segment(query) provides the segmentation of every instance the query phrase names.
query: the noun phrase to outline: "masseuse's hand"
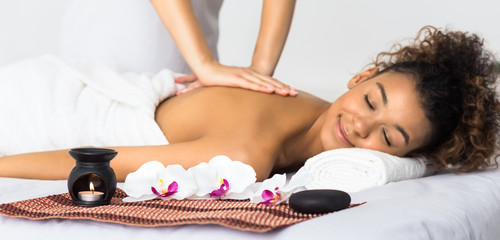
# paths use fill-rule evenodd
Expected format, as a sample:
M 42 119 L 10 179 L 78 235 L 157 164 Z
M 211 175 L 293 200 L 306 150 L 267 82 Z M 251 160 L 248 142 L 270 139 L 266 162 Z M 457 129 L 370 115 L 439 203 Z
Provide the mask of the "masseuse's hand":
M 254 52 L 251 67 L 233 67 L 220 64 L 214 57 L 197 20 L 192 4 L 190 0 L 178 0 L 174 1 L 162 0 L 150 0 L 153 6 L 186 61 L 195 74 L 176 79 L 180 83 L 193 82 L 182 93 L 200 86 L 211 86 L 218 85 L 244 88 L 267 93 L 275 93 L 285 96 L 295 96 L 297 92 L 285 84 L 271 77 L 283 49 L 293 15 L 295 0 L 264 0 L 261 27 Z
M 185 83 L 192 82 L 189 86 L 178 92 L 177 95 L 182 94 L 196 88 L 203 86 L 214 86 L 216 85 L 221 86 L 238 87 L 252 90 L 267 93 L 275 93 L 284 96 L 296 96 L 297 92 L 295 89 L 267 75 L 261 73 L 256 69 L 252 67 L 241 67 L 225 66 L 215 61 L 212 63 L 208 64 L 199 70 L 197 73 L 179 77 L 174 80 L 178 83 Z

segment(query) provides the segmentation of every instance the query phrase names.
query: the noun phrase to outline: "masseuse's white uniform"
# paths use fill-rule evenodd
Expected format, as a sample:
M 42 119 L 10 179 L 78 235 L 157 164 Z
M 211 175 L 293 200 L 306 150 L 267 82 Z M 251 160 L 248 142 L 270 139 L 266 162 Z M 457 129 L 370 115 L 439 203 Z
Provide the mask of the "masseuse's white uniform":
M 146 0 L 65 0 L 68 1 L 62 21 L 61 34 L 59 45 L 59 53 L 61 57 L 74 59 L 109 62 L 120 65 L 127 70 L 139 73 L 146 72 L 156 73 L 165 68 L 181 73 L 191 73 L 189 68 L 150 2 Z M 218 16 L 223 0 L 192 0 L 193 7 L 199 23 L 214 56 L 218 59 L 217 51 L 218 31 Z

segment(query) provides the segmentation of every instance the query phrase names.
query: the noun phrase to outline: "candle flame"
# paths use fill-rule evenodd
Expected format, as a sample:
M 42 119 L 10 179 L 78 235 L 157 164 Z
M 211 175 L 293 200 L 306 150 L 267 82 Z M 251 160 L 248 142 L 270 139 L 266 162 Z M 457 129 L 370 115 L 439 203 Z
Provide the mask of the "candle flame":
M 89 185 L 90 191 L 94 191 L 95 190 L 94 187 L 93 183 L 91 181 Z

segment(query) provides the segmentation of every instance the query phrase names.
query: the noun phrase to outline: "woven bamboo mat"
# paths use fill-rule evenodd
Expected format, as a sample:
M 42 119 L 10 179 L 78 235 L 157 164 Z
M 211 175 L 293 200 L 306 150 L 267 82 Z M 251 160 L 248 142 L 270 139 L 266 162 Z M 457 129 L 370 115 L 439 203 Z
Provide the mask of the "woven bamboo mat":
M 302 214 L 294 211 L 286 204 L 268 206 L 251 203 L 247 200 L 174 200 L 166 201 L 158 199 L 154 200 L 130 203 L 121 201 L 126 195 L 122 189 L 118 189 L 109 206 L 87 207 L 74 205 L 68 193 L 9 203 L 0 205 L 0 214 L 12 217 L 26 218 L 34 220 L 51 219 L 83 219 L 147 227 L 171 226 L 189 224 L 216 224 L 240 230 L 258 232 L 265 232 L 320 216 L 319 214 Z M 349 207 L 354 207 L 362 204 L 353 204 Z

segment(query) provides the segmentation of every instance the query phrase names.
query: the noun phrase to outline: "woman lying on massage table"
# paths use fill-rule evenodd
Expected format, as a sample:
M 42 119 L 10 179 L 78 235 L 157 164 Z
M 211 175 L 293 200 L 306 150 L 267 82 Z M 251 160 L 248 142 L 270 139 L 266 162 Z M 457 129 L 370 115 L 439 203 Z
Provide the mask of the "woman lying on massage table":
M 180 164 L 186 169 L 222 154 L 250 165 L 256 170 L 258 180 L 266 179 L 273 171 L 283 171 L 300 167 L 309 158 L 326 150 L 353 147 L 373 149 L 399 156 L 424 155 L 433 160 L 437 169 L 448 168 L 460 171 L 468 171 L 497 165 L 493 156 L 496 148 L 499 125 L 499 104 L 494 86 L 496 78 L 494 59 L 482 46 L 482 41 L 478 36 L 468 33 L 439 30 L 426 26 L 412 43 L 406 46 L 395 45 L 395 51 L 379 53 L 373 67 L 354 76 L 348 83 L 349 90 L 331 104 L 302 91 L 297 97 L 285 97 L 229 87 L 206 87 L 163 101 L 156 110 L 156 121 L 170 144 L 158 146 L 108 146 L 120 152 L 111 163 L 119 181 L 148 161 L 157 160 L 165 164 Z M 0 158 L 0 176 L 45 179 L 65 179 L 75 164 L 66 150 L 19 154 Z

